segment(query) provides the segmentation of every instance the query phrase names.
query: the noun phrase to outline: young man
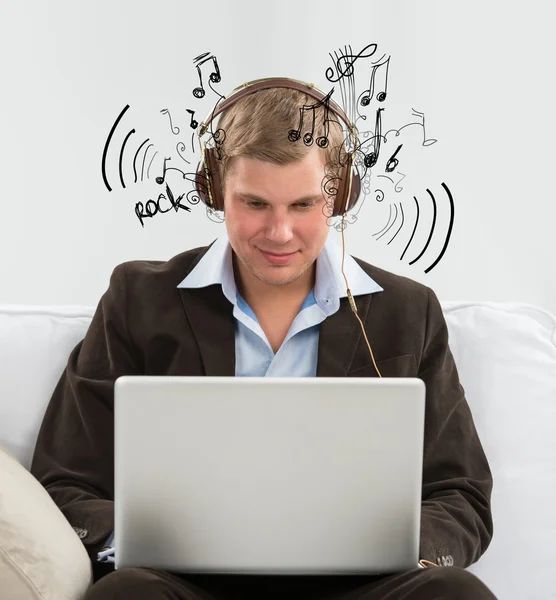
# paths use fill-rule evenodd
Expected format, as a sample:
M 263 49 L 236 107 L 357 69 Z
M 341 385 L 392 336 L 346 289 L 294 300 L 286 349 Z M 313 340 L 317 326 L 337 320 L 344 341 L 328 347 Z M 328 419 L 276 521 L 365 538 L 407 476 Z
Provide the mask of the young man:
M 167 261 L 133 261 L 116 267 L 84 340 L 74 349 L 44 417 L 31 469 L 80 535 L 93 562 L 113 528 L 113 385 L 116 378 L 125 374 L 239 376 L 377 376 L 359 324 L 349 306 L 341 265 L 341 249 L 328 237 L 327 208 L 323 182 L 332 152 L 343 142 L 340 129 L 331 127 L 328 148 L 292 143 L 286 134 L 299 119 L 299 107 L 311 101 L 297 90 L 275 89 L 257 92 L 229 107 L 219 124 L 226 133 L 221 163 L 226 233 L 209 246 L 187 251 Z M 422 503 L 421 558 L 452 568 L 428 568 L 382 577 L 304 577 L 177 575 L 149 569 L 122 569 L 104 576 L 91 587 L 86 600 L 188 598 L 352 598 L 494 598 L 487 588 L 464 568 L 477 560 L 488 547 L 493 531 L 490 507 L 491 473 L 475 428 L 449 347 L 447 327 L 436 294 L 426 286 L 347 256 L 344 269 L 382 376 L 421 377 L 427 388 Z

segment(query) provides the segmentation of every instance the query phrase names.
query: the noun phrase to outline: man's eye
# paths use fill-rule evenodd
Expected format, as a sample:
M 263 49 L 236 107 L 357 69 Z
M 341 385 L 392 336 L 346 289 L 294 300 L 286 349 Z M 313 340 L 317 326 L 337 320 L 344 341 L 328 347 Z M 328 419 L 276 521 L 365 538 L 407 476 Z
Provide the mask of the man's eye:
M 306 210 L 310 208 L 315 204 L 311 202 L 301 202 L 294 205 L 298 207 L 302 210 Z M 250 201 L 247 203 L 249 207 L 256 209 L 260 208 L 265 206 L 264 203 L 257 201 Z

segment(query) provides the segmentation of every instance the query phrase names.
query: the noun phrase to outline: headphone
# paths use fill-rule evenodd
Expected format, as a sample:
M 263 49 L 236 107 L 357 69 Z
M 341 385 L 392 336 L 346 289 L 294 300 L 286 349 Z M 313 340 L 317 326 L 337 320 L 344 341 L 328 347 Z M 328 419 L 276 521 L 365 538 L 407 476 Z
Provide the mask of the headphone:
M 219 103 L 198 129 L 199 143 L 203 151 L 203 160 L 198 164 L 195 180 L 195 188 L 201 200 L 212 209 L 218 211 L 224 211 L 224 201 L 217 160 L 219 160 L 217 148 L 208 148 L 202 145 L 201 138 L 207 131 L 211 123 L 217 116 L 239 100 L 244 97 L 264 89 L 279 88 L 291 88 L 307 94 L 317 100 L 315 107 L 324 104 L 345 123 L 350 134 L 357 140 L 356 129 L 340 106 L 330 98 L 330 94 L 326 94 L 313 85 L 298 80 L 287 78 L 264 78 L 245 83 L 235 88 L 225 100 Z M 357 204 L 361 189 L 361 182 L 359 174 L 353 166 L 353 158 L 354 152 L 350 152 L 347 156 L 346 164 L 341 166 L 338 175 L 339 184 L 335 198 L 332 216 L 338 216 L 343 215 L 352 209 Z
M 202 136 L 206 133 L 213 120 L 221 113 L 242 98 L 263 89 L 278 88 L 291 88 L 302 92 L 317 100 L 315 107 L 324 104 L 344 122 L 350 135 L 357 142 L 357 131 L 341 107 L 326 94 L 312 84 L 289 78 L 266 78 L 244 83 L 233 90 L 221 103 L 219 102 L 204 122 L 200 124 L 198 131 L 199 144 L 202 149 L 203 159 L 199 162 L 196 172 L 194 185 L 199 198 L 210 208 L 217 211 L 224 211 L 224 200 L 218 166 L 218 148 L 208 148 L 201 141 Z M 338 183 L 332 216 L 342 216 L 342 244 L 344 252 L 342 258 L 342 273 L 346 282 L 347 294 L 351 308 L 360 324 L 375 368 L 379 377 L 383 377 L 378 369 L 362 322 L 360 318 L 343 269 L 345 252 L 344 231 L 344 215 L 358 203 L 361 189 L 361 180 L 353 161 L 354 153 L 358 145 L 356 142 L 352 151 L 348 153 L 346 162 L 340 166 L 337 179 Z M 299 132 L 295 132 L 295 139 L 299 139 Z M 320 146 L 319 139 L 316 143 Z

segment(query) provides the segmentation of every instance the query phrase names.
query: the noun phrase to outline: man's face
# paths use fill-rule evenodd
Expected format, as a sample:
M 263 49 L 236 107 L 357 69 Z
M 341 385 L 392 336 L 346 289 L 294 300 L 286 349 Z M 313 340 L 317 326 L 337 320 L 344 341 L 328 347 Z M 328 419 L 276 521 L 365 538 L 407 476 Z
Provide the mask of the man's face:
M 272 286 L 285 286 L 298 280 L 298 286 L 312 278 L 313 272 L 310 268 L 320 253 L 326 241 L 329 230 L 323 210 L 325 200 L 321 188 L 324 172 L 323 151 L 316 147 L 301 160 L 284 165 L 280 165 L 245 157 L 234 158 L 232 170 L 226 176 L 224 207 L 225 224 L 232 248 L 237 258 L 237 265 L 242 283 L 252 289 L 262 289 L 260 283 Z M 263 253 L 293 254 L 278 261 L 271 258 Z

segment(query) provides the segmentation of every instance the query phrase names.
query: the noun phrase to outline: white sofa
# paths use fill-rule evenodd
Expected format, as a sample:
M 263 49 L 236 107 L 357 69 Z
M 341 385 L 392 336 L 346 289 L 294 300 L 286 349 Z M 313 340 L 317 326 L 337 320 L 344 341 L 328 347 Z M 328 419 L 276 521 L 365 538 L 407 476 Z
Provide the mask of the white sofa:
M 500 599 L 556 599 L 556 582 L 552 576 L 556 553 L 556 317 L 534 306 L 520 303 L 443 302 L 442 306 L 449 327 L 450 343 L 471 410 L 493 472 L 494 486 L 492 501 L 495 530 L 493 541 L 484 556 L 469 569 L 482 579 Z M 85 334 L 93 313 L 93 307 L 44 307 L 0 306 L 0 440 L 25 468 L 29 468 L 37 433 L 50 396 L 66 363 L 70 351 Z M 0 472 L 0 508 L 5 489 Z

